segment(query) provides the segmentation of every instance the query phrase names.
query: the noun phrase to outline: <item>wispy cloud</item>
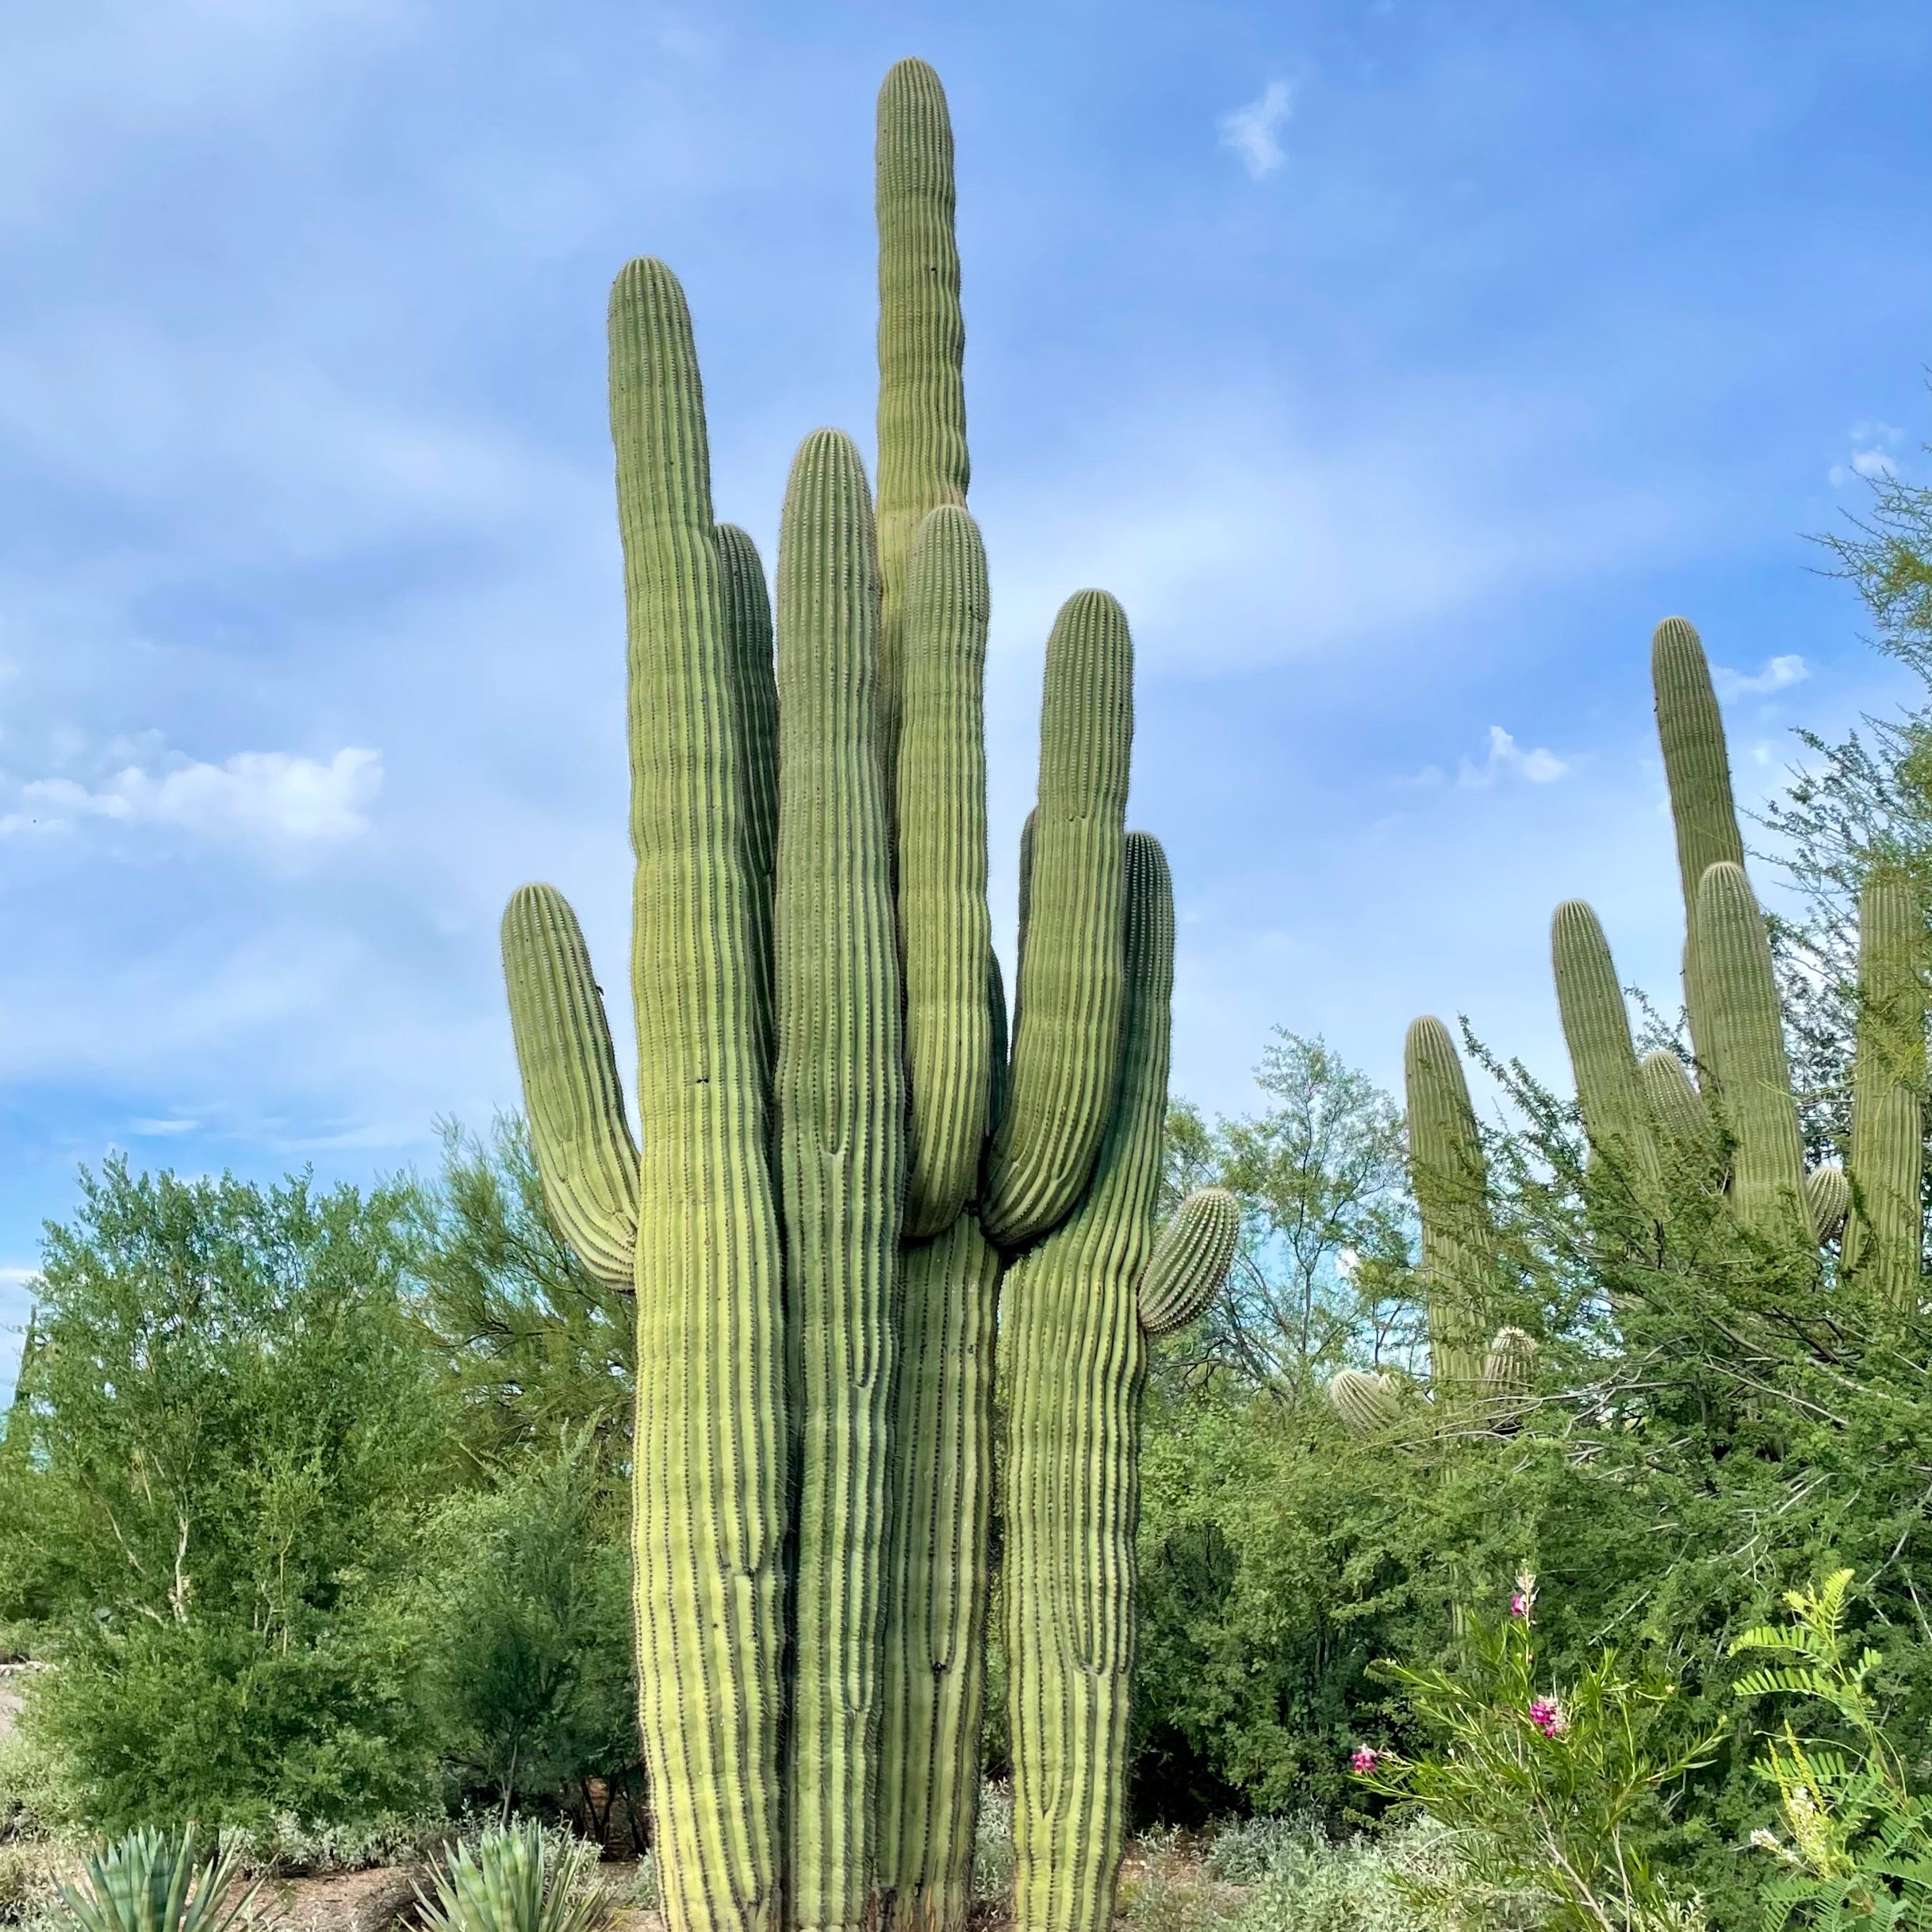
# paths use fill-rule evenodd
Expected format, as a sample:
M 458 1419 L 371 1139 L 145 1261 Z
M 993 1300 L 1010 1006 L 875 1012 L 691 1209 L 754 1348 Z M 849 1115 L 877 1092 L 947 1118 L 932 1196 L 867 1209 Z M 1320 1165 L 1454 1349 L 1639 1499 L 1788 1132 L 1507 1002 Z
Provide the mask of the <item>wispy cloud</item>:
M 1257 100 L 1221 115 L 1217 124 L 1221 147 L 1237 154 L 1252 178 L 1259 181 L 1281 167 L 1286 156 L 1278 136 L 1291 112 L 1291 90 L 1286 80 L 1272 81 Z
M 1500 726 L 1492 725 L 1489 729 L 1487 756 L 1480 765 L 1465 758 L 1459 765 L 1457 784 L 1464 789 L 1491 786 L 1504 777 L 1517 776 L 1533 784 L 1546 784 L 1565 776 L 1570 769 L 1569 763 L 1546 748 L 1523 749 L 1510 733 Z
M 1882 481 L 1898 474 L 1898 463 L 1893 453 L 1903 445 L 1905 433 L 1896 426 L 1876 420 L 1855 424 L 1848 433 L 1848 439 L 1856 447 L 1846 463 L 1834 465 L 1827 473 L 1833 488 L 1841 488 L 1856 477 L 1871 481 Z
M 1772 657 L 1756 674 L 1747 674 L 1722 666 L 1712 666 L 1712 681 L 1719 696 L 1728 700 L 1744 696 L 1768 695 L 1805 680 L 1810 675 L 1810 667 L 1800 654 L 1789 654 Z
M 220 765 L 185 761 L 158 773 L 128 765 L 93 789 L 68 778 L 39 779 L 22 786 L 20 807 L 0 818 L 0 833 L 67 830 L 87 818 L 176 826 L 204 834 L 301 842 L 340 839 L 367 829 L 367 811 L 380 789 L 383 773 L 380 754 L 371 749 L 349 747 L 327 762 L 282 752 L 236 753 Z

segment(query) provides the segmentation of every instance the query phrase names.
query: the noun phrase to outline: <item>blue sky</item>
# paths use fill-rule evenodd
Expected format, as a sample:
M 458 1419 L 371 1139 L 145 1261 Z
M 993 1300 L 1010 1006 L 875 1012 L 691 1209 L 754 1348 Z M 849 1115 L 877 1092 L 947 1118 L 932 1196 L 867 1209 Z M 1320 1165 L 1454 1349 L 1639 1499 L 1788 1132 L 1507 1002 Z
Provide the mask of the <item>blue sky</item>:
M 68 1210 L 76 1167 L 117 1147 L 147 1165 L 358 1177 L 430 1158 L 436 1116 L 481 1123 L 516 1092 L 494 950 L 500 904 L 527 876 L 564 886 L 605 962 L 622 959 L 626 910 L 619 601 L 601 367 L 604 289 L 626 255 L 661 254 L 686 280 L 707 375 L 719 508 L 769 543 L 789 450 L 828 421 L 871 440 L 872 94 L 893 58 L 920 52 L 946 79 L 958 133 L 975 487 L 995 585 L 990 706 L 999 908 L 1010 923 L 1012 843 L 1027 802 L 1041 639 L 1063 595 L 1098 582 L 1127 603 L 1142 663 L 1134 818 L 1167 839 L 1180 897 L 1176 1090 L 1235 1110 L 1271 1024 L 1321 1033 L 1386 1079 L 1416 1012 L 1466 1013 L 1497 1044 L 1560 1067 L 1544 949 L 1549 908 L 1574 894 L 1598 904 L 1627 976 L 1668 985 L 1677 914 L 1645 674 L 1649 627 L 1673 610 L 1698 621 L 1726 680 L 1742 788 L 1774 785 L 1797 721 L 1831 731 L 1899 693 L 1804 539 L 1856 503 L 1861 470 L 1918 460 L 1932 300 L 1932 15 L 1922 3 L 1562 6 L 1464 0 L 663 6 L 638 0 L 72 0 L 14 20 L 0 89 L 0 1322 L 21 1320 L 41 1218 Z

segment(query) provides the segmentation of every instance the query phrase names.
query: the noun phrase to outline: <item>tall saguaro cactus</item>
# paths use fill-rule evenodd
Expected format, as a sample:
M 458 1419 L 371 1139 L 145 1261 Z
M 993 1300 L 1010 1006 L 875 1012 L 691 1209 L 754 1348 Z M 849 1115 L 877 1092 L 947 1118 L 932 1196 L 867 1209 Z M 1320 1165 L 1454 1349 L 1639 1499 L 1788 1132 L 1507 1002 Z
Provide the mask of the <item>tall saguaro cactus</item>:
M 1049 641 L 1011 1059 L 987 915 L 983 684 L 988 596 L 979 535 L 964 504 L 967 480 L 951 134 L 937 76 L 902 62 L 880 96 L 880 488 L 876 512 L 857 449 L 835 431 L 809 436 L 795 461 L 780 530 L 776 646 L 761 565 L 742 531 L 714 523 L 697 365 L 682 292 L 661 263 L 631 263 L 611 297 L 611 415 L 627 571 L 638 1137 L 632 1138 L 603 1002 L 574 915 L 554 887 L 524 887 L 505 912 L 504 965 L 531 1133 L 552 1212 L 589 1267 L 638 1296 L 634 1509 L 640 1705 L 673 1932 L 961 1926 L 970 1896 L 987 1613 L 996 1298 L 1008 1263 L 1021 1263 L 1010 1361 L 1025 1447 L 1008 1505 L 1041 1620 L 1011 1631 L 1017 1787 L 1058 1796 L 1022 1830 L 1025 1923 L 1043 1932 L 1098 1925 L 1111 1897 L 1124 1777 L 1137 1425 L 1146 1339 L 1193 1318 L 1225 1278 L 1238 1218 L 1230 1197 L 1198 1194 L 1154 1244 L 1173 934 L 1165 865 L 1153 841 L 1124 831 L 1132 727 L 1132 646 L 1124 614 L 1099 591 L 1070 598 Z M 1021 1687 L 1049 1683 L 1087 1700 L 1064 1722 L 1023 1723 Z M 1032 1317 L 1045 1306 L 1071 1352 L 1042 1351 Z

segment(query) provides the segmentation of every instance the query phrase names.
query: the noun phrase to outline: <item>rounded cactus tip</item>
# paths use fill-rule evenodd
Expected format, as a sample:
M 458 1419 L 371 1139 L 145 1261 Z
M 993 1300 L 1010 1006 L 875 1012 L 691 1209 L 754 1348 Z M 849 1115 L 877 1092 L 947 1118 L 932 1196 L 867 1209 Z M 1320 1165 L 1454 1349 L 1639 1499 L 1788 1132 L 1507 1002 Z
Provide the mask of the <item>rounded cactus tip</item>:
M 1671 615 L 1663 619 L 1654 629 L 1652 641 L 1654 652 L 1662 653 L 1667 650 L 1690 649 L 1702 651 L 1701 637 L 1696 627 L 1685 618 Z
M 1360 1439 L 1393 1425 L 1400 1417 L 1400 1396 L 1393 1378 L 1386 1374 L 1344 1367 L 1332 1378 L 1326 1390 L 1330 1405 L 1349 1436 Z
M 1490 1342 L 1485 1362 L 1482 1378 L 1488 1392 L 1497 1395 L 1520 1396 L 1529 1393 L 1533 1385 L 1539 1351 L 1536 1340 L 1518 1327 L 1506 1326 L 1499 1329 Z

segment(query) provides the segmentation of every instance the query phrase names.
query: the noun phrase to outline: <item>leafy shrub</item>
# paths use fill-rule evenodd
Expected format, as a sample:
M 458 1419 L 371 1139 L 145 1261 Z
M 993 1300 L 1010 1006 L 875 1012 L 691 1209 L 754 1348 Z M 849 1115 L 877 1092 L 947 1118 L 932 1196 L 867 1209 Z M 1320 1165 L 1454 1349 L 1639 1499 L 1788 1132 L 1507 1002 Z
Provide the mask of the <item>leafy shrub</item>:
M 1432 1820 L 1420 1818 L 1374 1839 L 1358 1836 L 1333 1842 L 1306 1821 L 1259 1819 L 1221 1834 L 1209 1850 L 1209 1866 L 1225 1876 L 1243 1873 L 1255 1891 L 1234 1918 L 1232 1932 L 1434 1932 L 1440 1919 L 1417 1900 L 1446 1889 L 1461 1871 L 1451 1835 Z M 1491 1922 L 1491 1932 L 1530 1932 L 1535 1919 L 1500 1911 Z
M 407 1630 L 393 1613 L 394 1593 L 416 1559 L 417 1529 L 427 1505 L 448 1485 L 448 1416 L 399 1292 L 411 1253 L 407 1189 L 315 1190 L 300 1176 L 276 1187 L 132 1175 L 118 1160 L 84 1178 L 79 1213 L 45 1237 L 31 1401 L 21 1411 L 29 1441 L 0 1468 L 0 1616 L 33 1619 L 57 1666 L 34 1681 L 23 1720 L 79 1792 L 86 1823 L 110 1832 L 194 1818 L 212 1826 L 257 1822 L 276 1811 L 335 1820 L 404 1804 L 433 1781 Z
M 1781 1867 L 1762 1886 L 1767 1926 L 1773 1932 L 1793 1921 L 1826 1929 L 1922 1925 L 1932 1920 L 1932 1800 L 1909 1790 L 1904 1761 L 1883 1727 L 1872 1681 L 1884 1660 L 1875 1647 L 1854 1647 L 1846 1628 L 1853 1571 L 1841 1568 L 1816 1588 L 1787 1593 L 1788 1623 L 1754 1627 L 1735 1640 L 1732 1650 L 1767 1652 L 1778 1661 L 1746 1673 L 1735 1688 L 1743 1697 L 1801 1697 L 1836 1718 L 1838 1738 L 1800 1738 L 1788 1720 L 1758 1765 L 1777 1792 L 1785 1834 L 1761 1828 L 1752 1842 Z
M 1534 1639 L 1535 1580 L 1522 1575 L 1504 1617 L 1470 1616 L 1463 1658 L 1455 1670 L 1387 1666 L 1439 1749 L 1414 1758 L 1363 1746 L 1352 1754 L 1355 1772 L 1366 1786 L 1389 1798 L 1415 1804 L 1452 1833 L 1459 1866 L 1443 1880 L 1407 1884 L 1412 1896 L 1472 1929 L 1491 1926 L 1526 1896 L 1552 1932 L 1650 1932 L 1703 1923 L 1700 1906 L 1673 1894 L 1651 1871 L 1650 1850 L 1663 1831 L 1666 1795 L 1709 1757 L 1716 1738 L 1673 1741 L 1664 1716 L 1675 1688 L 1658 1677 L 1622 1667 L 1614 1650 L 1603 1650 L 1565 1691 L 1543 1676 Z
M 495 1487 L 457 1499 L 441 1512 L 431 1535 L 425 1620 L 432 1662 L 427 1689 L 444 1750 L 470 1791 L 490 1793 L 504 1813 L 518 1797 L 546 1798 L 573 1781 L 621 1775 L 637 1758 L 628 1549 L 621 1535 L 622 1497 L 607 1482 L 588 1427 L 567 1431 L 548 1447 L 495 1470 Z

